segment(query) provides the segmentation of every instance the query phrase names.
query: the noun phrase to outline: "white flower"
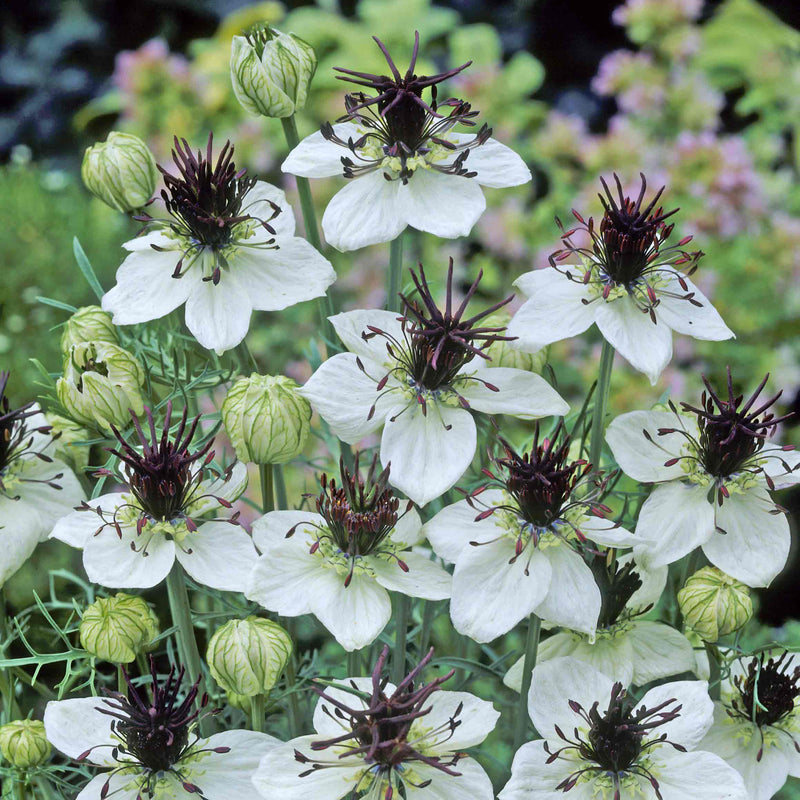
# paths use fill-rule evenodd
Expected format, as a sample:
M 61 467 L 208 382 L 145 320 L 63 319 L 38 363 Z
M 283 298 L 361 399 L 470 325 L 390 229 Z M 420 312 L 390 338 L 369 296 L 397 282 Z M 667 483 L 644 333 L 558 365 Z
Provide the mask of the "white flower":
M 766 437 L 774 431 L 776 420 L 764 412 L 770 403 L 753 406 L 764 382 L 747 403 L 729 387 L 729 398 L 723 401 L 707 382 L 700 409 L 683 404 L 684 413 L 660 411 L 636 411 L 621 415 L 610 423 L 605 436 L 617 462 L 626 474 L 638 481 L 657 483 L 639 513 L 635 536 L 642 541 L 634 550 L 637 561 L 650 569 L 672 563 L 700 546 L 710 562 L 729 575 L 750 586 L 767 586 L 784 566 L 789 552 L 790 536 L 788 520 L 769 498 L 768 489 L 787 487 L 800 481 L 800 455 L 791 448 L 768 444 Z
M 177 698 L 183 670 L 176 676 L 173 668 L 165 681 L 156 686 L 151 699 L 128 682 L 128 696 L 114 692 L 104 698 L 90 697 L 48 702 L 43 723 L 49 741 L 70 758 L 109 769 L 93 778 L 74 800 L 139 800 L 146 797 L 162 800 L 188 800 L 199 797 L 209 800 L 239 800 L 252 794 L 252 777 L 262 756 L 280 743 L 274 737 L 253 731 L 229 730 L 201 739 L 195 731 L 197 715 L 192 709 L 197 690 L 196 683 L 182 701 Z
M 617 202 L 603 181 L 607 197 L 601 198 L 607 211 L 597 227 L 591 218 L 587 224 L 575 211 L 579 226 L 563 234 L 564 248 L 550 256 L 551 267 L 526 273 L 514 283 L 529 297 L 509 323 L 509 333 L 519 338 L 514 344 L 525 351 L 535 351 L 553 342 L 581 334 L 595 322 L 604 337 L 633 367 L 647 375 L 653 385 L 672 357 L 672 331 L 707 340 L 724 340 L 734 336 L 709 301 L 687 276 L 693 272 L 701 253 L 687 253 L 681 249 L 691 236 L 672 246 L 663 245 L 673 227 L 663 221 L 672 215 L 653 210 L 661 191 L 646 208 L 641 208 L 646 184 L 642 175 L 642 189 L 636 203 L 624 196 L 618 178 L 619 198 Z M 581 227 L 591 235 L 591 248 L 573 246 L 570 238 Z M 673 268 L 687 262 L 691 266 L 686 275 Z
M 514 368 L 488 368 L 481 349 L 500 335 L 503 329 L 474 327 L 494 307 L 468 320 L 461 320 L 466 300 L 454 313 L 451 299 L 452 265 L 451 260 L 445 314 L 436 309 L 422 271 L 420 280 L 412 273 L 426 308 L 406 303 L 405 316 L 379 310 L 345 312 L 330 318 L 335 330 L 350 352 L 337 354 L 323 363 L 300 391 L 341 439 L 352 444 L 383 428 L 379 455 L 384 466 L 391 464 L 391 483 L 421 506 L 453 487 L 469 466 L 476 450 L 477 434 L 472 412 L 507 414 L 526 419 L 567 413 L 568 405 L 541 376 Z M 480 275 L 467 294 L 468 300 L 477 286 Z
M 42 413 L 32 403 L 13 410 L 5 393 L 9 373 L 0 373 L 0 543 L 0 588 L 23 565 L 32 554 L 37 544 L 47 538 L 58 519 L 71 512 L 85 497 L 77 478 L 67 464 L 53 456 L 55 448 L 50 426 Z
M 219 590 L 242 591 L 257 553 L 250 537 L 237 523 L 238 513 L 230 517 L 195 522 L 210 512 L 224 512 L 243 491 L 247 482 L 246 466 L 238 462 L 223 473 L 212 472 L 205 463 L 213 440 L 192 453 L 188 449 L 199 418 L 186 430 L 186 410 L 174 436 L 169 436 L 171 411 L 168 406 L 163 435 L 159 440 L 150 410 L 145 408 L 150 425 L 151 444 L 136 423 L 142 447 L 135 449 L 120 438 L 120 451 L 114 451 L 125 465 L 126 491 L 106 494 L 84 503 L 82 508 L 60 519 L 50 536 L 83 550 L 83 564 L 90 581 L 112 588 L 148 588 L 159 584 L 167 575 L 177 559 L 189 575 L 198 582 Z
M 491 704 L 465 692 L 438 690 L 451 673 L 426 684 L 417 684 L 418 675 L 431 658 L 431 653 L 397 686 L 380 677 L 389 648 L 385 648 L 371 677 L 345 678 L 341 683 L 322 692 L 312 719 L 316 733 L 291 740 L 267 752 L 252 780 L 263 800 L 338 800 L 352 793 L 367 800 L 388 800 L 402 797 L 408 800 L 493 800 L 492 784 L 481 766 L 462 751 L 480 744 L 493 729 L 500 715 Z
M 559 443 L 559 431 L 539 445 L 538 436 L 530 453 L 520 456 L 504 442 L 505 457 L 495 460 L 506 472 L 500 488 L 489 488 L 443 509 L 422 528 L 438 556 L 455 564 L 450 612 L 455 629 L 480 642 L 488 642 L 510 630 L 523 619 L 535 614 L 548 622 L 594 635 L 601 609 L 601 593 L 580 549 L 585 540 L 612 547 L 631 547 L 635 537 L 594 512 L 602 513 L 596 500 L 597 491 L 581 495 L 583 488 L 573 491 L 588 471 L 585 462 L 568 463 L 569 436 Z
M 388 469 L 377 477 L 375 460 L 365 480 L 359 473 L 357 460 L 353 474 L 342 464 L 342 485 L 325 477 L 317 504 L 318 513 L 307 511 L 273 511 L 253 523 L 254 540 L 262 555 L 253 571 L 245 595 L 267 609 L 285 616 L 313 613 L 347 651 L 359 650 L 374 641 L 390 619 L 391 605 L 388 590 L 431 600 L 441 600 L 450 596 L 451 575 L 411 547 L 421 540 L 421 520 L 409 502 L 404 514 L 398 514 L 399 503 L 387 486 Z
M 347 115 L 336 125 L 327 124 L 299 144 L 282 164 L 282 171 L 307 178 L 343 176 L 350 181 L 330 202 L 321 221 L 327 242 L 343 252 L 395 239 L 408 225 L 446 239 L 467 235 L 487 206 L 480 186 L 499 188 L 524 184 L 531 180 L 531 172 L 515 152 L 490 137 L 491 131 L 485 124 L 475 135 L 452 132 L 454 125 L 474 126 L 476 114 L 467 103 L 453 99 L 439 102 L 439 109 L 449 108 L 449 113 L 441 114 L 434 100 L 429 104 L 421 98 L 423 90 L 433 86 L 463 70 L 467 65 L 438 75 L 417 77 L 413 74 L 419 43 L 418 34 L 407 74 L 402 78 L 382 44 L 376 39 L 390 67 L 393 78 L 343 70 L 341 79 L 376 91 L 374 98 L 359 93 L 346 96 Z
M 638 686 L 680 673 L 695 671 L 695 655 L 692 645 L 683 634 L 664 623 L 639 618 L 657 602 L 665 585 L 668 569 L 664 567 L 650 572 L 633 563 L 629 556 L 612 571 L 604 568 L 605 555 L 596 558 L 595 565 L 603 601 L 597 628 L 594 635 L 568 630 L 555 633 L 540 643 L 537 656 L 537 664 L 566 655 L 576 658 L 607 674 L 613 674 L 626 686 L 632 683 Z M 521 691 L 524 658 L 520 658 L 505 675 L 504 683 L 517 692 Z
M 514 757 L 511 778 L 499 795 L 499 800 L 676 800 L 748 800 L 740 775 L 717 756 L 695 749 L 712 722 L 713 707 L 705 682 L 685 681 L 664 684 L 648 691 L 638 703 L 620 683 L 575 658 L 558 658 L 535 667 L 527 705 L 534 725 L 543 739 L 524 744 Z
M 226 144 L 213 167 L 210 136 L 207 157 L 192 154 L 187 143 L 175 143 L 175 161 L 180 174 L 177 178 L 164 172 L 167 191 L 164 195 L 170 220 L 150 220 L 148 227 L 153 230 L 123 245 L 130 253 L 117 272 L 117 285 L 102 297 L 102 309 L 113 313 L 114 324 L 127 325 L 161 318 L 186 302 L 186 326 L 202 346 L 220 353 L 238 345 L 247 334 L 252 310 L 274 311 L 323 295 L 336 276 L 330 263 L 303 239 L 295 236 L 295 220 L 283 192 L 271 185 L 241 176 L 231 159 L 233 148 Z
M 763 652 L 759 657 L 733 660 L 729 677 L 722 680 L 721 701 L 715 702 L 714 723 L 699 746 L 718 755 L 739 772 L 743 778 L 751 800 L 768 800 L 778 792 L 789 776 L 800 777 L 800 712 L 797 700 L 800 695 L 800 674 L 796 657 L 785 652 L 768 659 Z

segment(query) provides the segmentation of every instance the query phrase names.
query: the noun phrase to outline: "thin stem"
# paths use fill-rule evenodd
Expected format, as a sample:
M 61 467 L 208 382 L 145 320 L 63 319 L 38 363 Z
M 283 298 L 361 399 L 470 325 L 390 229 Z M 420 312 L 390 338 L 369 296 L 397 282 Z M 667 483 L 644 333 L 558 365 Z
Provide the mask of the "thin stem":
M 117 668 L 117 691 L 121 694 L 127 696 L 127 684 L 124 675 L 122 665 L 118 663 Z
M 391 311 L 399 311 L 401 302 L 399 295 L 401 287 L 402 264 L 403 254 L 403 233 L 400 233 L 395 239 L 390 242 L 390 251 L 389 272 L 387 278 L 387 309 Z
M 1 670 L 0 675 L 0 694 L 3 700 L 3 713 L 0 717 L 0 722 L 8 722 L 22 716 L 15 695 L 14 682 L 9 670 Z M 0 589 L 0 658 L 5 655 L 5 641 L 10 638 L 10 628 L 6 610 L 6 596 L 1 586 Z
M 273 476 L 276 502 L 275 503 L 275 508 L 283 510 L 288 509 L 288 504 L 285 480 L 282 464 L 273 464 Z
M 40 776 L 36 776 L 33 780 L 40 796 L 44 800 L 53 800 L 53 794 L 50 782 L 47 778 Z
M 240 344 L 235 347 L 235 353 L 239 362 L 240 371 L 244 375 L 254 372 L 258 373 L 258 366 L 256 360 L 244 339 Z
M 532 672 L 536 664 L 541 628 L 541 619 L 532 613 L 529 622 L 523 666 L 522 683 L 514 733 L 514 751 L 516 752 L 524 742 L 528 724 L 528 696 L 531 684 Z
M 410 602 L 409 598 L 405 595 L 398 593 L 396 596 L 396 607 L 395 618 L 396 622 L 395 633 L 394 655 L 392 665 L 392 679 L 395 684 L 399 684 L 405 675 L 406 651 L 406 639 Z
M 263 513 L 269 513 L 275 509 L 274 490 L 274 481 L 273 468 L 271 464 L 267 463 L 259 465 L 259 469 L 262 497 L 262 505 Z
M 361 660 L 360 655 L 361 651 L 356 650 L 347 653 L 347 677 L 356 677 L 360 675 L 361 666 L 360 665 Z
M 261 694 L 250 697 L 251 707 L 251 730 L 258 732 L 264 732 L 265 722 L 265 696 Z
M 432 600 L 425 600 L 424 605 L 419 643 L 418 652 L 423 655 L 427 652 L 429 645 L 432 626 L 437 606 L 437 602 Z
M 601 468 L 601 461 L 604 438 L 605 424 L 605 419 L 607 408 L 611 374 L 615 352 L 613 346 L 604 339 L 603 341 L 597 385 L 595 392 L 594 409 L 590 442 L 589 461 L 596 470 Z
M 709 663 L 709 675 L 708 690 L 710 698 L 717 701 L 721 698 L 721 675 L 720 652 L 716 645 L 708 642 L 704 642 L 705 647 Z
M 298 663 L 297 648 L 297 626 L 295 618 L 283 618 L 283 624 L 292 641 L 292 653 L 286 665 L 285 670 L 289 704 L 288 712 L 289 730 L 290 737 L 295 737 L 301 735 L 302 715 L 298 695 L 295 689 L 297 682 L 297 667 Z

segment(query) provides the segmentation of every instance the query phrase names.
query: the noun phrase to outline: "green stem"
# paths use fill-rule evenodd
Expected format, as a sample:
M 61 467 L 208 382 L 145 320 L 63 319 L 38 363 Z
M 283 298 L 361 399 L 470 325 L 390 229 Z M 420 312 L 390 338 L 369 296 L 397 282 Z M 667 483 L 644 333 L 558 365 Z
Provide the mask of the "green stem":
M 710 698 L 717 701 L 720 700 L 721 692 L 721 672 L 720 655 L 719 650 L 714 643 L 705 642 L 704 644 L 709 662 L 709 677 L 708 690 Z
M 53 800 L 53 794 L 50 782 L 47 778 L 41 776 L 37 776 L 33 779 L 38 792 L 38 796 L 43 800 Z
M 302 720 L 298 695 L 295 689 L 297 682 L 297 677 L 294 656 L 294 651 L 294 647 L 292 656 L 287 663 L 285 668 L 287 688 L 289 691 L 288 697 L 289 703 L 288 711 L 289 733 L 290 738 L 298 736 L 301 734 L 300 728 Z
M 288 504 L 285 480 L 282 465 L 278 464 L 273 464 L 273 476 L 275 492 L 276 502 L 275 508 L 283 510 L 288 509 Z
M 387 278 L 387 309 L 391 311 L 399 311 L 401 302 L 399 296 L 401 284 L 403 249 L 403 233 L 400 233 L 395 239 L 390 242 L 390 251 L 389 272 Z
M 119 663 L 117 666 L 117 691 L 124 696 L 127 696 L 127 684 L 123 672 L 122 667 Z
M 347 677 L 355 677 L 360 675 L 361 666 L 360 665 L 361 660 L 360 655 L 360 650 L 347 652 Z
M 244 340 L 234 349 L 239 363 L 240 370 L 243 375 L 247 375 L 252 372 L 258 373 L 258 366 L 256 361 L 245 340 Z
M 514 733 L 514 751 L 515 753 L 524 742 L 528 724 L 528 696 L 531 684 L 533 668 L 536 664 L 541 626 L 541 619 L 532 613 L 529 622 L 523 666 L 522 683 Z
M 251 730 L 258 732 L 264 732 L 265 722 L 265 696 L 261 694 L 250 697 L 251 705 Z
M 7 668 L 0 671 L 0 692 L 3 702 L 3 713 L 0 717 L 0 722 L 8 722 L 22 716 L 21 711 L 17 703 L 14 690 L 14 682 L 9 670 Z M 0 587 L 0 658 L 4 658 L 5 652 L 5 641 L 10 638 L 10 628 L 6 611 L 6 599 L 4 591 Z
M 427 652 L 429 646 L 431 631 L 437 605 L 436 601 L 430 600 L 425 600 L 424 605 L 418 652 L 423 657 Z
M 269 513 L 275 509 L 274 490 L 274 479 L 273 468 L 271 464 L 267 463 L 259 465 L 259 469 L 262 497 L 262 503 L 263 513 Z
M 605 340 L 603 342 L 598 379 L 595 394 L 594 409 L 590 442 L 589 460 L 595 469 L 600 469 L 605 429 L 605 419 L 607 408 L 611 375 L 615 352 L 613 346 Z
M 410 602 L 408 597 L 398 593 L 396 596 L 396 607 L 395 618 L 396 622 L 395 633 L 394 655 L 392 665 L 392 679 L 395 684 L 399 684 L 405 675 L 406 651 L 406 639 Z

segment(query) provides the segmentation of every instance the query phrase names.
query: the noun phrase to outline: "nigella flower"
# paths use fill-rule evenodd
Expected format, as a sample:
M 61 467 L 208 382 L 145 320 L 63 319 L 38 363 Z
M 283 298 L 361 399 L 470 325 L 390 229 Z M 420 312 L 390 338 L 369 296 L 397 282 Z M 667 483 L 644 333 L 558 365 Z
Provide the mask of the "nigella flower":
M 190 449 L 200 417 L 187 424 L 187 409 L 182 415 L 175 431 L 171 433 L 171 404 L 168 404 L 162 433 L 159 437 L 150 408 L 145 408 L 150 434 L 148 438 L 132 414 L 139 444 L 132 446 L 114 429 L 120 448 L 111 451 L 122 463 L 120 479 L 126 486 L 123 492 L 113 492 L 88 501 L 58 522 L 51 536 L 83 550 L 83 565 L 90 580 L 101 585 L 116 588 L 147 588 L 157 585 L 167 576 L 176 558 L 191 577 L 200 583 L 221 590 L 242 591 L 257 554 L 249 536 L 238 524 L 238 511 L 229 517 L 223 516 L 246 487 L 247 475 L 245 466 L 237 462 L 221 473 L 211 467 L 213 439 L 195 450 Z M 209 520 L 204 519 L 212 511 L 223 515 Z
M 441 685 L 453 675 L 453 671 L 426 684 L 417 684 L 421 674 L 432 658 L 432 649 L 396 687 L 389 682 L 383 671 L 389 648 L 385 646 L 370 677 L 351 677 L 326 689 L 312 687 L 320 696 L 312 719 L 316 733 L 291 740 L 266 753 L 252 781 L 264 800 L 337 800 L 350 795 L 376 800 L 492 800 L 494 796 L 490 780 L 482 767 L 462 750 L 479 745 L 493 729 L 500 715 L 490 703 L 465 692 L 441 690 Z
M 640 193 L 635 201 L 625 195 L 616 174 L 617 199 L 601 177 L 605 195 L 599 195 L 605 211 L 599 225 L 572 210 L 579 225 L 561 234 L 564 247 L 550 256 L 551 267 L 526 273 L 514 283 L 529 297 L 509 324 L 509 333 L 518 337 L 518 346 L 525 350 L 537 350 L 553 342 L 577 335 L 596 323 L 605 339 L 633 366 L 655 383 L 672 356 L 672 331 L 707 340 L 724 340 L 734 336 L 709 301 L 689 279 L 703 253 L 682 250 L 692 239 L 687 236 L 672 246 L 666 244 L 675 224 L 666 222 L 678 209 L 666 213 L 658 204 L 663 188 L 644 206 L 646 182 L 643 174 Z M 572 238 L 578 230 L 588 235 L 591 245 L 586 247 L 573 244 Z
M 45 710 L 44 721 L 48 741 L 70 758 L 110 769 L 95 776 L 74 800 L 189 800 L 239 800 L 252 794 L 252 777 L 260 758 L 279 741 L 267 734 L 243 730 L 229 730 L 201 739 L 197 732 L 198 711 L 194 710 L 199 684 L 194 684 L 182 700 L 179 693 L 185 669 L 172 667 L 166 679 L 159 680 L 155 666 L 151 661 L 152 684 L 148 692 L 135 686 L 126 672 L 127 693 L 105 691 L 105 697 L 88 697 L 49 702 Z M 200 706 L 207 705 L 207 696 L 202 696 Z
M 584 461 L 569 462 L 570 437 L 561 435 L 563 427 L 560 423 L 551 437 L 539 441 L 538 424 L 531 451 L 520 456 L 502 439 L 504 455 L 494 461 L 504 475 L 501 479 L 485 469 L 492 482 L 438 513 L 422 530 L 439 556 L 455 564 L 450 612 L 455 629 L 480 642 L 488 642 L 512 629 L 517 623 L 534 613 L 548 622 L 593 634 L 601 611 L 601 595 L 582 553 L 592 542 L 613 547 L 632 547 L 634 537 L 603 516 L 609 510 L 598 501 L 606 484 L 591 474 L 591 466 Z
M 475 127 L 477 114 L 468 103 L 454 98 L 437 102 L 437 85 L 468 67 L 469 63 L 434 76 L 416 76 L 414 72 L 420 41 L 417 32 L 409 69 L 402 76 L 381 41 L 375 39 L 388 64 L 391 75 L 375 75 L 337 68 L 339 79 L 375 92 L 372 96 L 360 91 L 345 96 L 346 114 L 333 125 L 327 123 L 297 146 L 282 165 L 283 172 L 311 178 L 341 175 L 351 182 L 330 201 L 321 222 L 327 241 L 343 252 L 395 239 L 408 225 L 447 239 L 467 235 L 487 205 L 480 186 L 499 188 L 524 184 L 531 180 L 531 172 L 515 152 L 491 138 L 491 129 L 484 125 L 474 134 L 453 132 L 455 126 Z M 424 90 L 431 89 L 430 100 L 423 100 Z
M 727 398 L 717 393 L 707 379 L 699 408 L 682 402 L 682 413 L 670 402 L 670 411 L 636 411 L 622 415 L 611 422 L 605 435 L 619 467 L 636 481 L 656 483 L 639 514 L 636 530 L 640 543 L 635 549 L 637 561 L 651 568 L 672 563 L 701 545 L 708 560 L 727 574 L 750 586 L 767 586 L 786 563 L 790 545 L 789 524 L 783 512 L 771 499 L 768 490 L 790 486 L 800 481 L 800 455 L 790 446 L 769 445 L 767 439 L 785 417 L 777 418 L 768 410 L 781 393 L 766 401 L 758 399 L 767 381 L 767 375 L 748 401 L 734 391 L 731 374 L 728 369 Z
M 607 674 L 613 674 L 624 685 L 642 686 L 655 680 L 695 670 L 695 655 L 692 645 L 684 635 L 663 622 L 641 619 L 658 600 L 665 586 L 668 569 L 664 567 L 652 571 L 645 570 L 627 556 L 608 563 L 606 554 L 595 555 L 590 563 L 602 600 L 596 631 L 593 635 L 571 630 L 557 631 L 539 644 L 537 663 L 565 656 L 574 657 Z M 520 658 L 505 675 L 503 683 L 519 692 L 522 684 L 524 659 Z
M 376 456 L 372 462 L 366 476 L 361 477 L 357 455 L 353 471 L 340 463 L 341 484 L 323 474 L 321 480 L 321 491 L 316 500 L 316 513 L 309 511 L 272 511 L 253 523 L 253 539 L 262 554 L 249 580 L 246 596 L 270 610 L 286 616 L 313 613 L 347 651 L 360 649 L 375 640 L 390 619 L 391 607 L 388 591 L 397 591 L 413 597 L 440 600 L 450 596 L 451 578 L 445 570 L 410 548 L 421 540 L 421 520 L 410 501 L 401 512 L 399 501 L 388 486 L 389 467 L 378 473 Z
M 339 438 L 352 444 L 383 427 L 380 452 L 382 465 L 392 464 L 391 483 L 421 506 L 453 486 L 472 462 L 477 442 L 476 425 L 470 411 L 513 415 L 525 419 L 566 413 L 568 406 L 540 375 L 513 368 L 486 368 L 490 360 L 485 351 L 492 342 L 506 339 L 503 327 L 486 327 L 479 324 L 511 298 L 469 318 L 463 317 L 468 303 L 476 291 L 482 272 L 471 286 L 460 304 L 454 308 L 452 285 L 453 263 L 450 259 L 444 312 L 435 303 L 421 265 L 419 277 L 411 271 L 420 302 L 403 297 L 404 315 L 378 310 L 345 312 L 330 318 L 336 332 L 351 352 L 338 354 L 324 362 L 301 390 Z
M 159 165 L 167 188 L 161 194 L 169 216 L 166 220 L 142 216 L 146 233 L 123 245 L 130 253 L 117 272 L 117 285 L 103 296 L 102 307 L 113 314 L 114 325 L 133 324 L 161 318 L 186 302 L 185 318 L 188 329 L 202 346 L 220 353 L 238 345 L 246 336 L 252 310 L 275 311 L 323 295 L 336 276 L 329 262 L 303 239 L 295 236 L 295 219 L 282 191 L 237 169 L 233 161 L 233 147 L 227 142 L 214 164 L 210 134 L 206 154 L 193 154 L 187 142 L 176 138 L 173 156 L 178 175 L 172 175 Z
M 54 456 L 56 438 L 50 434 L 52 429 L 39 409 L 32 402 L 12 410 L 6 391 L 10 373 L 0 371 L 0 543 L 0 587 L 26 562 L 39 542 L 47 538 L 57 520 L 70 512 L 75 505 L 83 501 L 84 493 L 77 478 L 67 464 Z
M 681 681 L 664 684 L 648 691 L 639 701 L 619 682 L 574 658 L 558 658 L 535 667 L 527 706 L 535 728 L 543 738 L 523 745 L 514 757 L 511 778 L 499 795 L 499 800 L 663 800 L 748 800 L 741 776 L 716 755 L 695 749 L 712 722 L 713 706 L 704 681 Z
M 763 653 L 751 658 L 737 658 L 731 665 L 730 676 L 722 680 L 720 701 L 715 703 L 714 723 L 701 743 L 701 747 L 720 756 L 742 775 L 751 800 L 769 800 L 785 783 L 789 775 L 800 777 L 800 667 L 795 656 L 785 652 L 771 655 Z

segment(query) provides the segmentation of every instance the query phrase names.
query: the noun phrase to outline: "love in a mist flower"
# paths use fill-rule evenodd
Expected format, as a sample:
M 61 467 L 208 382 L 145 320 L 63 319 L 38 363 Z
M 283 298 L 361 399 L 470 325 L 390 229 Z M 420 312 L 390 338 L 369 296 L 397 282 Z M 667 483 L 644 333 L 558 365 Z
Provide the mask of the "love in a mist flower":
M 84 499 L 84 493 L 77 478 L 67 464 L 54 456 L 55 442 L 51 427 L 39 409 L 31 402 L 13 410 L 6 394 L 9 372 L 0 372 L 0 587 L 23 565 L 32 554 L 37 544 L 47 538 L 57 520 L 67 514 Z
M 168 574 L 176 558 L 193 580 L 219 590 L 242 591 L 257 554 L 250 537 L 238 524 L 239 512 L 207 520 L 206 515 L 213 512 L 224 515 L 247 485 L 246 467 L 237 461 L 222 473 L 211 466 L 214 456 L 212 438 L 195 450 L 190 449 L 200 417 L 187 424 L 187 409 L 183 413 L 175 430 L 171 433 L 171 404 L 167 404 L 162 434 L 157 432 L 152 412 L 145 407 L 149 429 L 149 440 L 134 416 L 133 423 L 139 441 L 136 446 L 130 444 L 114 429 L 119 445 L 117 450 L 109 450 L 121 463 L 120 476 L 106 475 L 125 483 L 125 491 L 109 493 L 88 501 L 56 524 L 51 536 L 83 551 L 83 564 L 90 581 L 113 588 L 148 588 L 159 584 Z
M 800 455 L 790 446 L 770 445 L 767 440 L 786 417 L 777 418 L 768 410 L 781 394 L 767 400 L 758 400 L 769 376 L 765 377 L 749 400 L 734 391 L 731 374 L 728 369 L 727 398 L 716 392 L 707 379 L 699 408 L 681 402 L 681 412 L 670 402 L 670 411 L 634 411 L 619 416 L 609 425 L 605 437 L 620 468 L 634 480 L 656 484 L 639 513 L 636 530 L 637 545 L 634 550 L 637 561 L 650 569 L 672 563 L 700 546 L 710 562 L 726 573 L 749 586 L 767 586 L 785 565 L 790 545 L 789 525 L 783 510 L 772 501 L 768 491 L 800 482 Z
M 490 703 L 465 692 L 441 690 L 441 685 L 453 675 L 452 671 L 427 683 L 418 684 L 421 674 L 432 658 L 432 649 L 396 687 L 383 674 L 389 648 L 385 646 L 370 677 L 349 677 L 327 688 L 312 687 L 320 696 L 312 719 L 316 733 L 291 740 L 267 752 L 252 780 L 263 800 L 336 800 L 351 795 L 371 800 L 490 800 L 494 797 L 490 780 L 482 767 L 462 750 L 479 745 L 494 728 L 500 715 Z
M 666 566 L 651 572 L 640 567 L 628 555 L 608 563 L 606 553 L 593 557 L 590 565 L 601 594 L 602 603 L 595 633 L 591 635 L 577 631 L 563 630 L 550 635 L 539 644 L 537 663 L 567 656 L 576 658 L 607 674 L 612 674 L 624 685 L 642 686 L 652 681 L 686 672 L 694 672 L 695 656 L 692 645 L 683 634 L 663 622 L 641 619 L 658 600 L 665 586 L 668 570 Z M 519 692 L 522 684 L 524 658 L 520 658 L 505 675 L 503 683 Z
M 161 318 L 186 302 L 185 318 L 188 329 L 202 346 L 220 353 L 238 345 L 247 334 L 252 310 L 274 311 L 323 295 L 336 276 L 330 263 L 305 240 L 295 236 L 295 219 L 282 191 L 237 169 L 233 161 L 233 146 L 226 142 L 214 164 L 210 134 L 206 154 L 192 152 L 187 142 L 176 138 L 173 153 L 177 175 L 173 175 L 159 165 L 166 187 L 161 194 L 168 217 L 159 220 L 146 215 L 138 218 L 146 223 L 142 235 L 122 245 L 130 252 L 116 274 L 117 284 L 102 297 L 102 309 L 113 313 L 114 325 L 127 325 Z
M 194 684 L 181 700 L 180 693 L 184 670 L 172 667 L 165 679 L 159 680 L 155 666 L 151 661 L 152 684 L 147 691 L 135 686 L 126 672 L 127 693 L 104 690 L 106 696 L 78 698 L 49 702 L 43 717 L 48 740 L 63 753 L 74 760 L 106 768 L 86 785 L 74 800 L 189 800 L 194 797 L 209 800 L 239 800 L 252 794 L 251 780 L 260 758 L 279 741 L 267 734 L 244 730 L 229 730 L 201 739 L 197 731 L 199 713 L 195 708 L 199 683 Z M 208 700 L 204 694 L 199 704 L 203 708 Z
M 618 176 L 614 176 L 619 194 L 617 199 L 601 177 L 605 196 L 599 195 L 605 212 L 598 226 L 591 217 L 587 221 L 574 209 L 577 226 L 564 232 L 561 222 L 563 248 L 550 255 L 550 268 L 530 271 L 514 282 L 528 297 L 509 325 L 509 333 L 517 337 L 516 347 L 534 351 L 556 341 L 578 335 L 595 323 L 606 340 L 636 369 L 646 374 L 653 385 L 672 357 L 672 331 L 706 340 L 724 340 L 733 336 L 714 307 L 690 279 L 703 252 L 688 252 L 683 249 L 692 239 L 690 235 L 671 245 L 666 244 L 675 224 L 666 222 L 678 209 L 666 213 L 657 205 L 664 188 L 660 189 L 648 204 L 643 206 L 646 187 L 645 175 L 636 201 L 625 195 Z M 589 247 L 573 243 L 572 237 L 578 232 L 589 237 Z
M 634 536 L 603 516 L 610 510 L 598 501 L 606 484 L 591 472 L 591 466 L 584 461 L 569 462 L 570 436 L 560 436 L 564 428 L 560 422 L 552 436 L 539 440 L 538 424 L 530 452 L 520 455 L 501 438 L 504 454 L 494 460 L 501 478 L 484 469 L 491 481 L 460 501 L 443 509 L 424 526 L 423 532 L 439 556 L 455 564 L 450 612 L 455 629 L 482 643 L 502 635 L 533 613 L 550 623 L 593 634 L 601 611 L 601 594 L 582 552 L 596 545 L 631 548 Z
M 327 241 L 342 252 L 395 239 L 408 226 L 448 239 L 467 235 L 487 207 L 481 186 L 500 188 L 524 184 L 531 180 L 530 170 L 513 150 L 491 138 L 491 129 L 484 125 L 474 134 L 454 132 L 454 126 L 475 127 L 478 114 L 467 102 L 453 98 L 437 101 L 437 85 L 465 69 L 471 62 L 437 75 L 420 77 L 414 74 L 420 39 L 416 32 L 411 64 L 402 76 L 382 42 L 374 37 L 388 64 L 391 75 L 376 75 L 338 68 L 339 79 L 374 92 L 370 96 L 361 91 L 345 95 L 346 114 L 334 124 L 327 123 L 297 145 L 282 165 L 282 171 L 311 179 L 341 175 L 350 183 L 335 195 L 323 214 L 322 227 Z M 431 89 L 430 100 L 423 100 L 424 90 Z
M 265 608 L 286 617 L 313 613 L 347 651 L 358 650 L 374 641 L 391 618 L 390 591 L 431 600 L 441 600 L 450 596 L 451 577 L 445 570 L 411 548 L 421 540 L 421 519 L 409 500 L 400 511 L 400 502 L 388 485 L 391 470 L 388 466 L 378 475 L 377 456 L 372 462 L 366 476 L 360 475 L 357 456 L 353 471 L 340 463 L 341 484 L 324 474 L 321 478 L 321 491 L 316 500 L 316 511 L 272 511 L 253 523 L 253 538 L 262 555 L 252 572 L 245 594 Z
M 731 665 L 730 675 L 722 680 L 720 701 L 715 702 L 714 723 L 700 744 L 701 748 L 717 754 L 742 775 L 751 800 L 769 800 L 785 783 L 789 775 L 800 777 L 800 670 L 796 656 L 785 652 L 768 656 L 765 652 L 751 658 L 737 658 Z
M 499 800 L 689 800 L 748 800 L 741 776 L 716 755 L 695 749 L 712 722 L 713 706 L 704 681 L 674 681 L 649 690 L 638 702 L 621 683 L 574 658 L 559 658 L 536 666 L 528 699 L 529 714 L 542 739 L 524 744 L 514 756 L 511 778 L 499 795 Z
M 403 297 L 404 314 L 378 310 L 344 312 L 329 319 L 350 353 L 336 354 L 323 363 L 299 392 L 307 398 L 339 438 L 352 444 L 383 428 L 380 451 L 382 465 L 392 464 L 390 482 L 421 506 L 450 489 L 471 464 L 477 444 L 476 424 L 471 412 L 510 415 L 525 419 L 566 414 L 569 406 L 541 376 L 515 368 L 490 367 L 486 349 L 493 342 L 504 338 L 504 327 L 486 327 L 480 322 L 509 301 L 511 297 L 467 319 L 463 315 L 482 278 L 482 271 L 456 307 L 453 296 L 453 263 L 450 259 L 444 312 L 434 302 L 423 268 L 418 276 L 411 270 L 419 301 Z

